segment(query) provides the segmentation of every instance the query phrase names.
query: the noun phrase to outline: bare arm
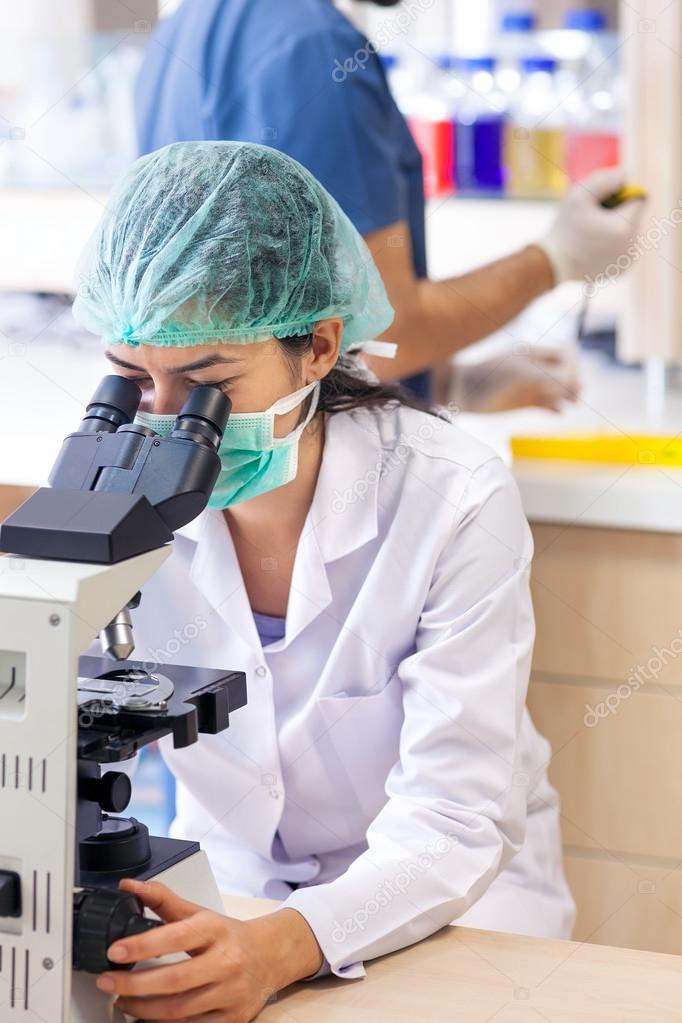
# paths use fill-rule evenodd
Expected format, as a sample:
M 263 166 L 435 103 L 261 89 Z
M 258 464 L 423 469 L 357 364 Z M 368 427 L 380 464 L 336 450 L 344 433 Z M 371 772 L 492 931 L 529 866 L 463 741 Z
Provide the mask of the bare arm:
M 541 248 L 531 245 L 516 253 L 461 276 L 437 282 L 416 277 L 413 268 L 411 242 L 407 224 L 401 221 L 364 237 L 386 286 L 389 299 L 395 310 L 395 320 L 384 336 L 400 345 L 394 360 L 366 357 L 367 364 L 380 378 L 393 380 L 435 366 L 465 346 L 488 335 L 515 317 L 529 302 L 554 286 L 554 276 L 550 263 Z

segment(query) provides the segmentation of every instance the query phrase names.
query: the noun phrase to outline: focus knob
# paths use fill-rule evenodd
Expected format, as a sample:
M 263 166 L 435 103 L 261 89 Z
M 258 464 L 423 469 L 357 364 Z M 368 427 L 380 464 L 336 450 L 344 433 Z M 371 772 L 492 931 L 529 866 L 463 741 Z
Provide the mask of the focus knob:
M 108 771 L 100 778 L 92 778 L 84 779 L 81 783 L 81 794 L 86 800 L 97 803 L 105 813 L 121 813 L 128 805 L 131 799 L 132 789 L 130 778 L 123 772 Z
M 73 922 L 73 969 L 93 973 L 116 969 L 131 969 L 134 964 L 116 964 L 107 959 L 107 950 L 112 943 L 128 936 L 141 933 L 161 925 L 161 921 L 145 918 L 143 905 L 136 896 L 115 890 L 101 889 L 84 889 L 74 893 Z

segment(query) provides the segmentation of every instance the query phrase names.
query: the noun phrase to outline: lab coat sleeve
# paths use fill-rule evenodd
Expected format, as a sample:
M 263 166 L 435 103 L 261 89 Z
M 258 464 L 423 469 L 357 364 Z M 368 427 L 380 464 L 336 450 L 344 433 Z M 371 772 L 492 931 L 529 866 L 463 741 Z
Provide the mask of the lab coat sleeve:
M 400 738 L 400 754 L 385 783 L 388 800 L 367 831 L 368 849 L 338 878 L 330 883 L 296 889 L 284 904 L 302 913 L 314 932 L 333 973 L 341 977 L 363 977 L 362 961 L 408 946 L 453 921 L 479 899 L 524 841 L 527 796 L 520 772 L 520 732 L 526 696 L 534 630 L 529 584 L 532 541 L 514 482 L 497 457 L 476 469 L 456 507 L 450 537 L 434 564 L 430 588 L 419 621 L 414 651 L 401 662 L 391 683 L 402 685 L 404 718 Z

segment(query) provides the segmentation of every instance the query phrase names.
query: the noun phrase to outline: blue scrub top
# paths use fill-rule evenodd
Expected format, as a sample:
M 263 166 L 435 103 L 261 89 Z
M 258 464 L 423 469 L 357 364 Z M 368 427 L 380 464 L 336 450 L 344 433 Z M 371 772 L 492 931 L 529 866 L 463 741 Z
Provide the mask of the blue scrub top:
M 139 151 L 144 154 L 176 141 L 227 139 L 265 144 L 285 152 L 306 166 L 336 199 L 363 236 L 404 219 L 411 233 L 415 274 L 421 278 L 427 275 L 422 160 L 404 119 L 391 96 L 379 58 L 369 50 L 366 38 L 327 0 L 189 0 L 185 0 L 174 15 L 161 22 L 150 39 L 138 83 L 136 102 Z M 430 373 L 410 377 L 409 387 L 422 397 L 429 397 Z

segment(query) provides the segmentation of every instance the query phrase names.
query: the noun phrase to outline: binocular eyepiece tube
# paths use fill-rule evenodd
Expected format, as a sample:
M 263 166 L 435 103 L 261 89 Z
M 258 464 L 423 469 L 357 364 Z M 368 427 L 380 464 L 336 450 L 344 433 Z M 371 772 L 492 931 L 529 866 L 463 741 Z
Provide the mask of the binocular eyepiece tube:
M 218 449 L 231 409 L 231 401 L 217 386 L 201 385 L 193 388 L 184 403 L 178 415 L 171 436 L 176 439 L 183 439 Z M 113 433 L 121 427 L 131 424 L 139 408 L 142 392 L 135 382 L 119 375 L 108 375 L 102 379 L 87 407 L 87 413 L 79 428 L 80 433 L 106 432 Z
M 106 432 L 113 433 L 121 426 L 131 423 L 138 409 L 142 394 L 138 385 L 133 381 L 118 375 L 108 375 L 102 379 L 87 407 L 86 414 L 79 428 L 80 433 Z
M 232 406 L 231 400 L 217 386 L 201 385 L 193 388 L 183 405 L 171 436 L 177 439 L 189 439 L 212 447 L 217 451 L 221 441 Z

